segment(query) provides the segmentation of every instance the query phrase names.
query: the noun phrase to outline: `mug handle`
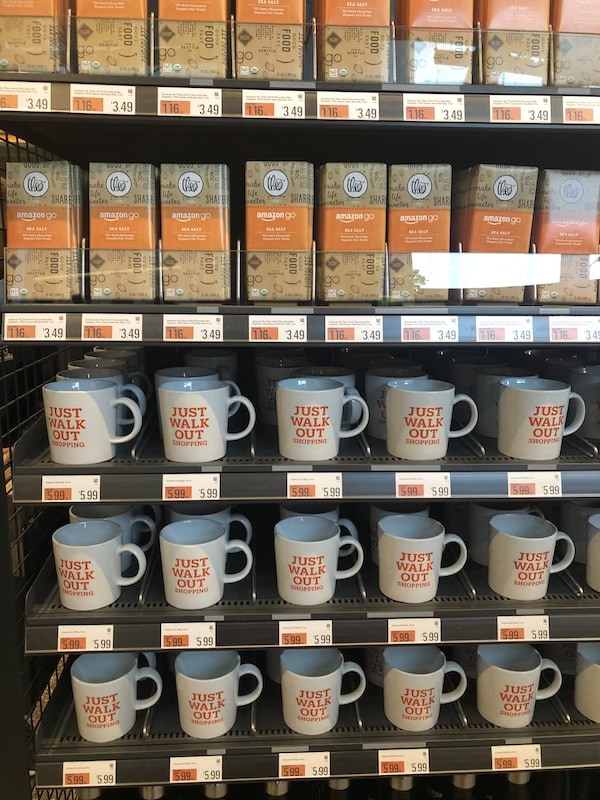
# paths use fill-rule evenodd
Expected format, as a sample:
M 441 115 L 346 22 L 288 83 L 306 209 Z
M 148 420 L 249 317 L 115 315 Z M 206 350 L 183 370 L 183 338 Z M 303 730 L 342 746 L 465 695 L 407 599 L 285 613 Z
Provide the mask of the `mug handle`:
M 344 518 L 337 520 L 338 526 L 346 528 L 353 539 L 358 540 L 359 536 L 358 531 L 355 524 L 351 520 Z M 351 554 L 353 548 L 349 546 L 345 546 L 339 550 L 339 557 L 345 557 Z
M 139 655 L 145 658 L 147 662 L 148 667 L 156 669 L 157 663 L 157 658 L 156 653 L 148 651 L 142 651 Z
M 252 703 L 256 701 L 260 695 L 263 689 L 263 677 L 259 669 L 254 664 L 242 664 L 239 669 L 239 675 L 240 679 L 244 675 L 250 675 L 254 676 L 257 682 L 257 686 L 250 693 L 241 696 L 238 694 L 236 698 L 236 706 L 244 706 Z
M 238 522 L 242 525 L 246 532 L 245 543 L 248 544 L 252 541 L 253 530 L 252 525 L 250 521 L 246 516 L 239 514 L 232 514 L 230 517 L 230 525 L 234 522 Z
M 130 432 L 122 436 L 117 436 L 110 438 L 110 444 L 118 444 L 130 441 L 138 434 L 142 426 L 142 414 L 137 403 L 129 398 L 119 397 L 111 401 L 111 406 L 114 407 L 121 405 L 127 407 L 131 411 L 133 418 L 133 426 Z
M 122 396 L 126 393 L 130 393 L 135 397 L 140 409 L 142 416 L 146 414 L 147 408 L 147 401 L 146 396 L 142 389 L 135 384 L 131 383 L 128 383 L 120 387 L 120 396 Z
M 340 706 L 355 702 L 362 696 L 366 688 L 366 678 L 363 669 L 355 662 L 349 661 L 342 664 L 342 676 L 351 673 L 356 673 L 359 677 L 359 686 L 354 690 L 345 694 L 340 694 L 339 701 Z
M 572 562 L 575 555 L 575 546 L 571 538 L 565 533 L 561 531 L 557 531 L 556 542 L 563 540 L 567 543 L 567 551 L 564 557 L 559 562 L 555 563 L 550 566 L 550 575 L 565 570 Z
M 253 563 L 253 557 L 252 552 L 247 544 L 241 540 L 231 540 L 226 542 L 225 547 L 225 553 L 242 551 L 246 557 L 246 563 L 243 569 L 236 573 L 230 574 L 226 573 L 223 577 L 223 583 L 226 584 L 237 582 L 243 580 L 251 571 Z
M 136 683 L 144 679 L 149 679 L 153 681 L 157 687 L 155 693 L 150 697 L 142 700 L 136 699 L 134 706 L 135 711 L 143 710 L 149 708 L 158 702 L 162 694 L 163 684 L 160 674 L 154 669 L 150 667 L 143 667 L 137 669 L 136 676 Z
M 549 698 L 556 694 L 562 685 L 562 675 L 556 663 L 550 659 L 542 658 L 541 663 L 540 672 L 550 668 L 554 673 L 554 677 L 550 685 L 541 689 L 538 688 L 536 696 L 536 700 L 541 700 Z
M 439 575 L 440 577 L 444 577 L 456 574 L 458 572 L 464 567 L 467 559 L 467 548 L 465 543 L 459 536 L 449 533 L 445 533 L 443 539 L 443 549 L 450 543 L 453 542 L 459 545 L 460 551 L 457 561 L 452 565 L 440 568 Z
M 231 380 L 224 380 L 222 381 L 230 387 L 230 396 L 241 396 L 241 391 L 237 383 Z M 240 407 L 239 403 L 237 403 L 229 407 L 228 412 L 228 417 L 232 417 L 236 414 Z
M 227 402 L 229 417 L 229 410 L 233 404 L 239 404 L 243 405 L 247 408 L 249 416 L 249 423 L 243 431 L 236 433 L 226 432 L 225 439 L 227 441 L 233 441 L 241 439 L 248 435 L 254 427 L 256 420 L 256 413 L 252 402 L 247 398 L 241 395 L 239 395 L 232 397 L 228 397 Z
M 141 388 L 147 396 L 151 392 L 152 386 L 150 381 L 147 375 L 140 371 L 132 371 L 128 372 L 129 380 L 134 383 L 137 381 L 141 384 Z
M 563 430 L 563 436 L 567 436 L 575 432 L 580 428 L 584 421 L 586 412 L 585 403 L 582 397 L 578 394 L 572 391 L 569 394 L 569 403 L 572 399 L 576 406 L 575 419 Z
M 144 552 L 148 552 L 156 542 L 157 536 L 157 527 L 155 522 L 148 516 L 141 514 L 140 515 L 134 516 L 132 520 L 132 527 L 136 524 L 142 524 L 146 525 L 150 533 L 150 538 L 148 542 L 143 545 L 139 545 Z
M 347 419 L 342 418 L 342 423 L 351 426 L 357 424 L 362 414 L 362 409 L 358 401 L 355 406 L 350 403 L 347 413 Z M 355 387 L 349 386 L 345 388 L 345 394 L 355 398 L 359 396 L 359 392 Z
M 353 437 L 361 433 L 367 426 L 369 419 L 369 410 L 366 401 L 359 394 L 351 394 L 345 393 L 343 398 L 342 405 L 344 407 L 349 403 L 356 403 L 360 405 L 362 409 L 362 416 L 357 426 L 344 430 L 340 430 L 339 435 L 340 439 Z
M 456 394 L 453 400 L 453 406 L 460 402 L 465 402 L 471 407 L 471 417 L 466 426 L 460 429 L 448 431 L 448 439 L 456 438 L 464 436 L 471 432 L 476 426 L 478 419 L 478 409 L 473 399 L 465 394 Z
M 542 519 L 546 519 L 544 514 L 540 509 L 536 507 L 532 507 L 528 513 L 532 515 L 536 516 Z
M 129 577 L 119 576 L 116 581 L 117 586 L 127 586 L 132 585 L 138 581 L 143 575 L 147 566 L 147 560 L 145 555 L 141 548 L 134 544 L 127 543 L 119 546 L 117 549 L 118 554 L 125 552 L 131 553 L 138 560 L 138 570 L 134 577 Z
M 349 551 L 353 549 L 357 550 L 357 560 L 352 566 L 344 570 L 335 570 L 335 580 L 342 580 L 353 576 L 358 573 L 364 562 L 364 552 L 361 543 L 351 535 L 347 535 L 340 538 L 338 546 L 338 553 L 340 554 L 343 547 L 348 546 Z
M 447 661 L 444 668 L 444 675 L 455 671 L 460 677 L 459 685 L 454 689 L 448 692 L 440 694 L 440 703 L 444 704 L 456 701 L 463 695 L 467 687 L 467 679 L 464 670 L 457 662 L 451 661 Z

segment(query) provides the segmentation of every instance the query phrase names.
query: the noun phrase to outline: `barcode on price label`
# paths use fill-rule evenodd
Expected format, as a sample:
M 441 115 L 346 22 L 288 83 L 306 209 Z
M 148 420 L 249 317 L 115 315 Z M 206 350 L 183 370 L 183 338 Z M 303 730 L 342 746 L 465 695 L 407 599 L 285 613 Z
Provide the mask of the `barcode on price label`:
M 48 476 L 44 475 L 42 479 L 42 502 L 75 502 L 80 503 L 100 501 L 100 475 Z
M 441 621 L 437 618 L 411 618 L 409 619 L 388 619 L 388 642 L 391 644 L 411 644 L 436 643 L 441 641 Z
M 429 749 L 405 749 L 383 750 L 378 750 L 378 770 L 380 775 L 394 776 L 395 775 L 408 775 L 427 774 L 429 771 Z
M 113 649 L 114 625 L 62 625 L 57 628 L 57 652 L 70 652 L 89 651 L 96 652 L 109 651 Z
M 327 342 L 358 342 L 362 343 L 379 342 L 383 342 L 383 317 L 379 316 L 373 317 L 348 317 L 328 316 L 325 320 L 325 338 Z
M 499 616 L 497 619 L 497 635 L 498 641 L 548 641 L 549 637 L 549 617 L 545 615 L 530 615 L 528 616 Z
M 452 496 L 450 475 L 446 473 L 401 473 L 395 473 L 396 497 L 400 499 L 420 499 L 422 498 L 447 499 Z
M 484 343 L 529 343 L 533 341 L 533 318 L 531 317 L 477 316 L 476 321 L 476 341 Z
M 555 472 L 531 472 L 508 473 L 508 496 L 513 498 L 532 497 L 546 498 L 548 499 L 562 497 L 562 477 L 561 473 Z
M 549 330 L 551 342 L 564 342 L 573 343 L 600 342 L 600 319 L 596 317 L 586 316 L 578 317 L 574 316 L 549 317 Z
M 85 341 L 105 341 L 138 342 L 142 340 L 142 315 L 138 314 L 124 315 L 111 315 L 81 314 L 81 339 Z
M 91 787 L 114 786 L 116 782 L 116 761 L 110 761 L 70 762 L 63 762 L 62 786 L 66 787 Z
M 161 623 L 161 647 L 164 649 L 173 649 L 177 650 L 214 648 L 216 644 L 215 622 L 199 622 L 197 623 Z
M 279 753 L 279 770 L 278 777 L 282 779 L 305 778 L 311 778 L 315 779 L 328 778 L 330 774 L 330 752 L 302 752 L 300 753 Z
M 401 316 L 401 341 L 413 343 L 454 343 L 459 342 L 458 316 L 436 316 L 430 317 L 414 316 Z
M 279 645 L 283 647 L 308 646 L 327 646 L 333 644 L 332 627 L 332 620 L 311 620 L 289 621 L 279 621 Z
M 4 315 L 4 337 L 6 341 L 64 341 L 66 337 L 66 314 L 41 315 L 37 314 L 14 314 L 10 313 Z
M 491 747 L 492 770 L 496 771 L 511 771 L 515 770 L 524 771 L 539 769 L 542 767 L 541 750 L 541 746 L 533 744 L 492 746 Z
M 221 782 L 222 778 L 222 756 L 206 756 L 170 757 L 170 783 L 194 783 Z
M 249 342 L 265 342 L 269 341 L 286 342 L 305 342 L 307 337 L 307 319 L 305 315 L 291 316 L 287 317 L 274 315 L 263 317 L 264 316 L 249 315 Z
M 342 473 L 287 473 L 287 495 L 288 499 L 332 499 L 340 500 L 343 496 Z
M 166 501 L 219 500 L 221 488 L 220 484 L 221 476 L 216 473 L 193 473 L 187 474 L 162 475 L 162 499 Z
M 223 342 L 223 315 L 203 315 L 199 314 L 193 316 L 167 315 L 163 316 L 163 341 L 168 342 Z

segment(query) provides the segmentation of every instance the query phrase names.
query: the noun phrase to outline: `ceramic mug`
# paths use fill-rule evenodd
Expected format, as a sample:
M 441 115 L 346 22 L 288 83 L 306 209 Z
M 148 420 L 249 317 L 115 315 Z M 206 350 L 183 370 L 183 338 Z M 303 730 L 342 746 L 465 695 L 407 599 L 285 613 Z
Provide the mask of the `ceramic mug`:
M 580 563 L 586 563 L 588 546 L 588 524 L 590 517 L 596 514 L 600 514 L 600 500 L 588 499 L 571 499 L 563 501 L 560 505 L 560 529 L 567 533 L 573 541 L 575 546 L 575 556 L 574 561 Z
M 586 642 L 576 644 L 574 699 L 576 708 L 582 715 L 596 723 L 600 723 L 600 642 Z
M 153 547 L 157 538 L 157 526 L 154 520 L 147 515 L 135 512 L 133 506 L 114 504 L 102 504 L 98 505 L 84 504 L 78 504 L 69 507 L 69 516 L 70 522 L 74 522 L 98 519 L 114 522 L 121 527 L 123 544 L 136 543 L 145 554 Z M 128 551 L 123 551 L 122 556 L 123 569 L 127 570 L 132 562 L 132 554 Z M 136 540 L 144 529 L 148 536 L 147 542 L 142 543 Z
M 519 502 L 503 501 L 483 502 L 479 501 L 468 504 L 468 524 L 466 528 L 466 541 L 469 557 L 478 564 L 488 566 L 489 560 L 490 519 L 497 514 L 506 513 L 534 514 L 543 518 L 543 514 L 537 509 Z

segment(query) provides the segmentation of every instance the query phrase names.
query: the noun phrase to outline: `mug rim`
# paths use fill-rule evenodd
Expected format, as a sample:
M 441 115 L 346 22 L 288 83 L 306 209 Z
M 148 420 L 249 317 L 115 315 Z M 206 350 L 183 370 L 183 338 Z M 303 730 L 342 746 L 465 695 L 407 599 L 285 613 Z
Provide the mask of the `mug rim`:
M 493 515 L 489 520 L 489 524 L 493 529 L 492 534 L 497 533 L 505 535 L 515 539 L 520 538 L 527 540 L 539 540 L 553 538 L 558 532 L 558 528 L 548 519 L 529 514 L 517 513 L 512 513 L 502 513 Z M 504 518 L 504 523 L 508 526 L 515 526 L 511 531 L 504 528 L 500 527 L 501 522 L 496 518 Z M 530 531 L 519 530 L 526 525 L 529 526 Z M 549 532 L 542 533 L 542 526 Z
M 345 389 L 344 385 L 340 382 L 331 378 L 315 376 L 307 376 L 305 377 L 293 377 L 287 378 L 277 381 L 277 388 L 284 390 L 305 392 L 306 391 L 327 391 L 337 389 Z M 312 386 L 308 384 L 312 382 Z
M 285 517 L 279 520 L 274 527 L 274 535 L 287 542 L 310 544 L 325 543 L 340 535 L 340 528 L 337 522 L 319 514 L 315 515 L 300 515 Z M 321 534 L 327 528 L 327 535 Z M 290 533 L 286 531 L 287 527 L 291 529 Z M 294 530 L 298 531 L 295 535 Z
M 129 512 L 133 513 L 133 509 L 131 504 L 115 504 L 117 503 L 95 505 L 82 503 L 72 504 L 69 508 L 69 513 L 78 518 L 76 521 L 97 520 L 104 520 L 108 521 L 112 518 L 125 515 Z M 84 516 L 80 513 L 76 513 L 76 509 L 81 509 L 86 508 L 93 513 L 91 516 Z M 108 511 L 110 508 L 114 513 L 107 513 L 100 515 L 96 515 L 95 512 L 99 512 Z M 114 509 L 121 509 L 116 511 Z
M 121 540 L 122 536 L 122 529 L 119 524 L 110 520 L 102 519 L 86 519 L 68 523 L 55 530 L 52 536 L 52 541 L 61 547 L 70 548 L 77 550 L 84 548 L 88 550 L 101 547 L 116 540 Z M 78 528 L 80 537 L 87 530 L 92 531 L 97 528 L 97 532 L 98 541 L 87 543 L 80 541 L 76 541 L 72 543 L 67 541 L 62 541 L 62 537 L 65 536 L 68 528 L 72 533 L 72 528 Z M 100 532 L 100 526 L 105 531 L 102 535 Z
M 158 391 L 179 392 L 186 393 L 219 391 L 225 389 L 229 391 L 230 385 L 220 380 L 214 380 L 208 377 L 198 378 L 184 378 L 166 381 L 158 386 Z
M 84 685 L 101 685 L 113 683 L 128 676 L 131 671 L 137 667 L 137 654 L 133 653 L 89 653 L 83 654 L 76 658 L 71 667 L 71 679 L 77 683 Z M 113 662 L 112 670 L 114 671 L 120 668 L 119 674 L 113 674 L 109 677 L 92 676 L 91 678 L 84 678 L 78 673 L 82 670 L 91 668 L 87 664 L 94 666 L 100 667 L 104 664 L 110 665 Z M 129 665 L 125 671 L 123 667 Z
M 283 649 L 280 654 L 281 675 L 287 672 L 306 680 L 319 680 L 334 674 L 344 665 L 344 659 L 343 655 L 339 649 L 334 647 L 325 647 L 323 648 L 291 648 Z M 289 664 L 295 659 L 301 659 L 305 662 L 311 656 L 314 666 L 303 672 L 298 671 L 298 664 L 295 669 Z M 321 671 L 317 673 L 317 668 L 319 663 L 324 665 L 333 664 L 334 661 L 338 663 L 335 667 L 326 672 Z
M 476 374 L 483 375 L 522 378 L 540 378 L 539 373 L 528 369 L 524 367 L 513 366 L 508 364 L 497 364 L 495 365 L 489 365 L 478 367 L 475 369 Z
M 123 372 L 115 367 L 103 367 L 99 366 L 86 369 L 85 367 L 77 367 L 67 368 L 56 373 L 57 375 L 64 375 L 70 372 L 88 372 L 87 378 L 84 376 L 67 376 L 61 380 L 76 380 L 87 379 L 108 380 L 112 382 L 106 375 L 102 376 L 95 376 L 88 374 L 92 372 L 96 372 L 111 373 L 111 377 L 123 377 Z
M 68 363 L 68 368 L 71 368 L 71 365 L 76 365 L 72 368 L 91 368 L 93 364 L 95 368 L 114 368 L 126 372 L 130 366 L 124 359 L 97 358 L 93 359 L 80 358 L 82 359 L 74 359 Z M 100 362 L 106 362 L 111 361 L 113 362 L 112 367 L 106 367 Z
M 116 391 L 116 384 L 112 381 L 93 378 L 72 379 L 60 381 L 54 381 L 44 384 L 43 390 L 63 393 L 68 392 L 93 392 L 111 390 Z M 79 385 L 85 382 L 84 386 Z
M 333 376 L 341 376 L 349 378 L 356 378 L 356 370 L 347 369 L 343 366 L 331 365 L 311 365 L 309 364 L 298 367 L 297 372 L 297 377 L 321 377 L 330 378 Z
M 523 642 L 513 643 L 495 643 L 482 645 L 478 645 L 477 650 L 477 659 L 489 667 L 493 667 L 499 671 L 509 673 L 513 672 L 526 673 L 534 671 L 540 668 L 542 663 L 542 657 L 538 650 L 531 645 Z M 523 667 L 507 664 L 504 658 L 505 655 L 510 659 L 513 653 L 515 661 L 520 657 L 524 660 L 536 660 L 536 664 L 527 667 Z
M 184 519 L 169 523 L 162 528 L 159 535 L 160 540 L 172 545 L 179 547 L 195 547 L 205 545 L 227 537 L 227 528 L 221 523 L 216 520 L 198 517 L 193 519 Z M 186 533 L 191 531 L 193 541 L 177 541 L 175 531 L 176 528 L 182 528 Z M 206 532 L 200 533 L 196 531 L 200 528 L 204 528 Z
M 430 675 L 436 673 L 445 667 L 447 660 L 442 650 L 435 645 L 412 645 L 408 647 L 402 645 L 385 647 L 383 651 L 383 669 L 393 670 L 409 675 Z M 409 662 L 412 657 L 417 661 L 416 666 Z M 399 664 L 400 660 L 404 660 L 404 665 Z
M 455 391 L 455 386 L 448 382 L 432 378 L 416 377 L 407 377 L 405 378 L 393 378 L 385 382 L 388 389 L 396 389 L 405 391 L 424 392 L 444 392 Z
M 155 379 L 158 377 L 170 378 L 186 380 L 197 378 L 201 379 L 215 375 L 219 375 L 217 368 L 194 366 L 174 366 L 159 369 L 154 372 Z M 193 371 L 197 371 L 205 374 L 185 376 L 178 375 L 177 372 L 182 372 Z
M 445 534 L 445 527 L 439 522 L 431 517 L 414 514 L 402 513 L 400 514 L 391 514 L 380 518 L 377 522 L 377 526 L 382 536 L 387 534 L 395 539 L 404 539 L 412 541 L 426 541 L 439 538 Z M 421 531 L 428 529 L 435 529 L 437 526 L 437 532 L 426 535 L 421 535 Z M 382 524 L 387 519 L 386 525 L 392 525 L 397 530 L 386 530 Z M 399 526 L 404 526 L 406 532 L 399 530 Z
M 241 658 L 238 652 L 234 650 L 209 650 L 205 651 L 188 651 L 180 652 L 176 658 L 174 664 L 176 676 L 180 676 L 192 681 L 207 683 L 221 681 L 241 666 Z M 192 663 L 203 660 L 209 662 L 205 669 L 211 673 L 208 677 L 198 675 L 199 665 Z M 211 661 L 215 662 L 212 666 Z
M 523 391 L 533 391 L 537 392 L 544 391 L 570 391 L 570 386 L 565 382 L 547 378 L 539 377 L 535 378 L 529 377 L 509 377 L 501 379 L 500 385 L 508 388 L 517 389 Z M 537 382 L 537 385 L 533 385 L 527 386 L 523 385 L 519 385 L 519 383 L 523 384 L 526 382 Z

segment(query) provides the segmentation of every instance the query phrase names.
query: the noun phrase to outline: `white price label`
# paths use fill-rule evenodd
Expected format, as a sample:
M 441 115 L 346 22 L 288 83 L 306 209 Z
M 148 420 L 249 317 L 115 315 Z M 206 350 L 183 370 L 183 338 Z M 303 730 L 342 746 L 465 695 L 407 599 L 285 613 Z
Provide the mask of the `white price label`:
M 279 753 L 279 771 L 278 778 L 283 779 L 306 778 L 328 778 L 330 774 L 330 752 L 301 752 L 299 753 Z
M 74 788 L 101 787 L 105 786 L 110 787 L 115 785 L 116 781 L 116 761 L 110 761 L 68 762 L 63 762 L 63 768 L 62 785 L 65 787 Z
M 305 93 L 301 91 L 258 91 L 245 88 L 242 92 L 242 114 L 244 118 L 269 119 L 305 119 Z
M 528 771 L 542 768 L 541 747 L 539 744 L 524 744 L 522 745 L 513 745 L 491 746 L 492 769 L 495 771 Z
M 249 341 L 258 343 L 263 342 L 306 342 L 307 336 L 307 317 L 303 315 L 284 316 L 278 315 L 263 316 L 249 315 Z
M 396 493 L 396 497 L 400 499 L 421 499 L 419 498 L 447 499 L 452 496 L 450 475 L 447 473 L 408 473 L 400 472 L 395 474 Z
M 441 621 L 437 618 L 429 618 L 388 619 L 388 642 L 391 644 L 408 644 L 439 643 L 441 640 Z
M 550 342 L 582 343 L 593 342 L 597 343 L 600 342 L 600 318 L 589 316 L 561 316 L 555 317 L 553 316 L 549 318 L 550 338 Z
M 76 113 L 118 115 L 136 115 L 136 102 L 135 87 L 131 86 L 105 85 L 70 84 L 70 111 Z
M 64 341 L 66 337 L 66 314 L 20 314 L 6 313 L 4 317 L 4 341 L 14 341 L 18 342 L 27 341 Z
M 214 648 L 216 644 L 215 622 L 198 622 L 196 623 L 161 623 L 161 647 L 164 649 L 173 649 L 177 650 Z
M 214 314 L 208 315 L 201 314 L 190 316 L 171 315 L 167 314 L 163 318 L 163 342 L 223 342 L 223 316 Z
M 600 97 L 590 97 L 582 96 L 580 97 L 563 97 L 563 124 L 600 124 Z
M 350 120 L 375 121 L 379 119 L 379 93 L 347 93 L 317 92 L 317 113 L 319 119 L 334 120 Z
M 347 317 L 331 316 L 325 318 L 325 340 L 328 342 L 344 343 L 351 342 L 367 343 L 383 341 L 383 317 L 379 316 L 371 317 Z
M 191 473 L 189 474 L 164 474 L 162 480 L 162 501 L 195 500 L 220 500 L 220 473 Z
M 562 476 L 560 472 L 543 472 L 526 472 L 515 472 L 507 474 L 508 482 L 508 496 L 516 498 L 531 497 L 536 497 L 550 499 L 555 499 L 562 496 Z
M 458 316 L 439 316 L 430 317 L 418 316 L 401 316 L 401 341 L 409 343 L 457 343 L 459 339 Z
M 403 98 L 404 110 L 404 121 L 461 123 L 465 121 L 465 110 L 464 95 L 460 94 L 404 94 Z
M 89 502 L 95 502 L 100 500 L 100 475 L 75 475 L 51 476 L 43 475 L 42 480 L 42 502 L 70 502 L 74 503 Z
M 222 117 L 222 89 L 174 87 L 158 87 L 157 98 L 157 112 L 159 116 L 206 117 Z
M 94 652 L 111 651 L 113 647 L 114 625 L 64 625 L 58 626 L 57 637 L 57 652 L 77 652 L 90 651 Z
M 341 473 L 287 473 L 287 499 L 334 499 L 341 500 L 343 496 L 343 485 Z
M 0 111 L 14 111 L 47 112 L 51 111 L 51 83 L 27 83 L 19 81 L 0 81 Z
M 279 621 L 279 645 L 283 647 L 310 646 L 328 646 L 333 643 L 332 630 L 332 620 L 309 620 L 287 621 Z
M 204 756 L 170 757 L 170 783 L 192 783 L 213 782 L 217 783 L 222 781 L 222 756 Z
M 533 339 L 533 322 L 532 317 L 476 316 L 476 341 L 484 343 L 531 343 Z
M 378 750 L 378 770 L 380 775 L 390 776 L 401 775 L 414 775 L 427 774 L 429 771 L 429 749 L 405 749 L 383 750 Z
M 542 124 L 551 122 L 551 102 L 549 96 L 531 95 L 499 95 L 491 94 L 490 99 L 490 123 L 515 123 Z
M 86 341 L 104 341 L 137 342 L 142 341 L 142 324 L 143 318 L 141 314 L 130 314 L 108 315 L 89 314 L 83 313 L 81 317 L 81 340 Z
M 498 641 L 546 641 L 549 639 L 549 620 L 548 616 L 542 615 L 531 615 L 527 616 L 499 616 L 497 619 L 497 637 Z

